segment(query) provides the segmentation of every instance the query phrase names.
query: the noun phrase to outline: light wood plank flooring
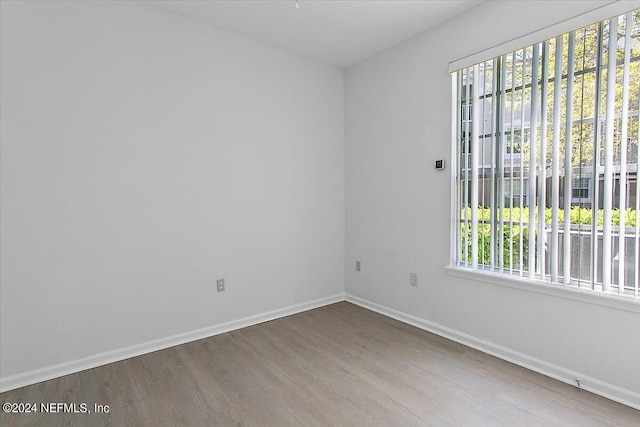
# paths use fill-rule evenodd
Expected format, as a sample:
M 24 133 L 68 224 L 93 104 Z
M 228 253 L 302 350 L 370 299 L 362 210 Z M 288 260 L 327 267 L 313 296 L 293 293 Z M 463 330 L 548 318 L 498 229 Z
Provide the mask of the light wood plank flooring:
M 0 394 L 0 402 L 39 402 L 87 403 L 90 410 L 94 403 L 110 406 L 109 414 L 0 414 L 0 425 L 7 427 L 33 425 L 144 426 L 355 426 L 368 425 L 393 426 L 640 426 L 640 412 L 362 308 L 343 302 L 306 312 Z

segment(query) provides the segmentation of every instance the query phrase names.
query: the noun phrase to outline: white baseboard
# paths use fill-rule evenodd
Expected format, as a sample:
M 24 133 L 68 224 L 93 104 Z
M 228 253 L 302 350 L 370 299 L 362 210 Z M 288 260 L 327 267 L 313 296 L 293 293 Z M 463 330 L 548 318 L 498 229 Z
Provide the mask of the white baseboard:
M 354 304 L 443 337 L 515 364 L 571 385 L 576 386 L 575 379 L 581 378 L 581 388 L 593 393 L 631 407 L 640 410 L 640 394 L 562 367 L 544 361 L 493 343 L 465 334 L 461 332 L 369 301 L 346 293 L 345 300 Z
M 346 300 L 352 303 L 451 340 L 531 370 L 566 383 L 575 386 L 575 378 L 581 378 L 581 388 L 631 407 L 640 410 L 640 394 L 561 367 L 446 327 L 372 302 L 349 294 L 337 294 L 332 296 L 303 303 L 247 317 L 233 321 L 124 348 L 98 354 L 68 362 L 10 376 L 0 379 L 0 392 L 3 392 L 122 360 L 235 330 Z
M 294 305 L 279 309 L 208 327 L 124 348 L 97 354 L 87 357 L 2 378 L 0 378 L 0 392 L 3 392 L 55 378 L 119 361 L 193 341 L 213 336 L 287 316 L 338 302 L 344 301 L 344 294 L 337 294 L 332 296 Z

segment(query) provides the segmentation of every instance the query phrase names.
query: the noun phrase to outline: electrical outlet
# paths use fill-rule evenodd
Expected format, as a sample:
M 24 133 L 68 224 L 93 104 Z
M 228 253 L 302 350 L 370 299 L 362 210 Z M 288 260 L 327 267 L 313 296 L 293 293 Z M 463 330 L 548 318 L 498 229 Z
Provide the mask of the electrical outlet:
M 225 291 L 225 281 L 223 277 L 222 279 L 218 279 L 216 280 L 217 288 L 217 292 L 221 292 Z
M 356 260 L 356 271 L 359 272 L 361 271 L 361 262 L 360 260 Z
M 417 273 L 410 273 L 410 285 L 415 287 L 419 286 L 418 285 Z

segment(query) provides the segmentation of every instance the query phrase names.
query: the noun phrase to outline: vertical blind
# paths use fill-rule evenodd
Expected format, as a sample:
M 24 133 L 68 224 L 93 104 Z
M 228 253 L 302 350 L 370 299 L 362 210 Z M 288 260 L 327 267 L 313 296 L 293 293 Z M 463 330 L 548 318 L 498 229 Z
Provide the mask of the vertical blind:
M 486 270 L 599 291 L 628 295 L 638 298 L 640 254 L 640 187 L 638 183 L 638 160 L 640 156 L 639 108 L 640 100 L 640 13 L 639 9 L 460 70 L 456 74 L 456 152 L 455 233 L 454 264 L 470 268 Z

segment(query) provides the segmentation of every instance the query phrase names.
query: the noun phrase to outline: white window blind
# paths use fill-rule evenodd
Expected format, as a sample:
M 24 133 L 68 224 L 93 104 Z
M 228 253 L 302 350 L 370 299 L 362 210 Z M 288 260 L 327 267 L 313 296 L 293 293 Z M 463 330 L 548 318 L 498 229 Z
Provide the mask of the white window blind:
M 455 72 L 455 189 L 452 263 L 461 267 L 511 275 L 639 299 L 640 239 L 640 187 L 638 183 L 638 160 L 640 156 L 639 108 L 640 100 L 640 8 Z

